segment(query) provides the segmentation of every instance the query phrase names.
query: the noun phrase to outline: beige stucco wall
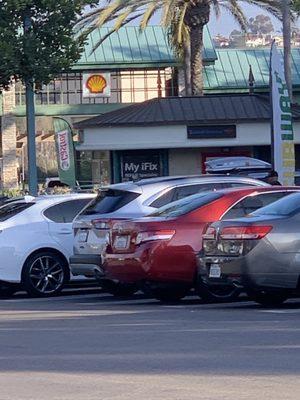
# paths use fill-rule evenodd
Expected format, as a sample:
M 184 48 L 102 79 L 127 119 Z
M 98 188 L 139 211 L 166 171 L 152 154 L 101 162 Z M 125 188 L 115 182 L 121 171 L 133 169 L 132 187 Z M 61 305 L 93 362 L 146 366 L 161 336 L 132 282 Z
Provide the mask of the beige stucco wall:
M 185 175 L 198 174 L 202 173 L 201 164 L 201 151 L 198 149 L 174 149 L 169 151 L 169 175 Z

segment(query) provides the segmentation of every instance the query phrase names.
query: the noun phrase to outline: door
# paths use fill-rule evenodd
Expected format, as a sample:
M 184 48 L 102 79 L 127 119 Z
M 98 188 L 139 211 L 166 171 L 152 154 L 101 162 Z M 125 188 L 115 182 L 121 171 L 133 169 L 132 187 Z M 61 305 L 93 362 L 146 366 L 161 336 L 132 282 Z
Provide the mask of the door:
M 90 199 L 76 199 L 53 205 L 43 212 L 45 216 L 48 220 L 48 225 L 50 236 L 66 251 L 69 256 L 73 253 L 73 242 L 74 240 L 72 227 L 72 223 L 75 217 L 90 201 Z

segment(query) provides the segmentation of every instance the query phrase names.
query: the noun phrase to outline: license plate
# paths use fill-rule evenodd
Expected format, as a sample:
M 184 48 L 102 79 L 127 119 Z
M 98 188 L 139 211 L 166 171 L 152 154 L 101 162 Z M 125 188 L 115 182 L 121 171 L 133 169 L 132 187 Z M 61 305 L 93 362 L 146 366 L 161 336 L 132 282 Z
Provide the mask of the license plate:
M 221 268 L 218 264 L 210 266 L 209 274 L 209 278 L 220 278 L 221 276 Z
M 129 243 L 129 236 L 117 236 L 115 239 L 114 243 L 114 247 L 117 249 L 126 249 L 128 247 Z
M 78 237 L 78 241 L 81 242 L 87 242 L 88 236 L 88 231 L 81 231 L 80 233 L 79 231 Z

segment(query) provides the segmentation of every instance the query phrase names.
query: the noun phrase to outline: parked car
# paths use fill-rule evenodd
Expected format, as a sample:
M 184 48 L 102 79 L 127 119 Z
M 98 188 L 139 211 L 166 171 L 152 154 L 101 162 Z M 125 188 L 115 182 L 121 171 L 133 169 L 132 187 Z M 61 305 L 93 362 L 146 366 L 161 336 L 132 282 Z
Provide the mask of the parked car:
M 243 288 L 257 302 L 264 305 L 277 305 L 283 303 L 287 298 L 300 293 L 300 259 L 299 255 L 300 243 L 300 193 L 294 193 L 254 212 L 249 217 L 233 220 L 227 220 L 214 223 L 207 228 L 204 237 L 204 253 L 199 260 L 199 271 L 200 279 L 207 288 L 235 286 Z
M 209 193 L 197 194 L 178 201 L 162 208 L 152 215 L 141 219 L 115 222 L 112 227 L 110 244 L 107 249 L 102 269 L 103 274 L 102 281 L 105 287 L 105 279 L 123 285 L 127 285 L 128 293 L 136 291 L 139 287 L 161 300 L 178 300 L 186 295 L 192 287 L 196 287 L 200 296 L 207 300 L 231 300 L 240 294 L 235 286 L 212 287 L 207 290 L 203 285 L 197 286 L 197 255 L 202 248 L 202 234 L 207 224 L 220 219 L 238 217 L 243 216 L 294 191 L 294 188 L 266 188 L 254 188 L 226 189 Z
M 264 187 L 268 186 L 266 183 L 246 177 L 239 177 L 219 175 L 215 176 L 201 175 L 202 176 L 180 177 L 166 177 L 147 179 L 136 182 L 131 182 L 112 185 L 105 190 L 102 190 L 99 195 L 75 220 L 73 224 L 75 240 L 74 241 L 74 254 L 70 259 L 71 271 L 76 275 L 94 276 L 101 272 L 102 255 L 107 245 L 111 220 L 135 218 L 151 214 L 159 208 L 172 202 L 196 193 L 220 189 L 228 187 L 249 186 L 255 187 L 260 186 Z M 109 288 L 110 293 L 114 285 L 111 281 Z M 120 284 L 118 288 L 114 288 L 114 292 L 120 292 Z
M 61 182 L 60 178 L 58 177 L 52 177 L 50 178 L 46 178 L 43 187 L 44 191 L 49 194 L 53 194 L 53 191 L 58 188 L 69 189 L 71 190 L 70 186 L 68 184 Z M 82 191 L 82 189 L 78 181 L 76 181 L 76 189 L 75 187 L 76 192 Z
M 47 196 L 36 197 L 28 196 L 11 201 L 0 207 L 0 250 L 1 254 L 0 267 L 0 295 L 12 294 L 22 286 L 30 296 L 44 296 L 58 294 L 70 278 L 70 272 L 68 264 L 68 259 L 72 252 L 73 240 L 72 222 L 75 216 L 93 199 L 94 195 L 84 194 L 71 194 L 73 195 Z

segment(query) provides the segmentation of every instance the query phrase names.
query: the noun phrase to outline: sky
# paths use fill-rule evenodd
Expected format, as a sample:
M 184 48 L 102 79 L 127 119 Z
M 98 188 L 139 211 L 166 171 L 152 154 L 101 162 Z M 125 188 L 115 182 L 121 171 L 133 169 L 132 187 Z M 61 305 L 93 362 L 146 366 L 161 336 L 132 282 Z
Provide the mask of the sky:
M 209 27 L 212 37 L 219 33 L 223 35 L 228 36 L 235 29 L 239 29 L 239 27 L 234 20 L 230 14 L 225 11 L 223 11 L 219 19 L 216 18 L 213 12 L 209 23 Z M 266 14 L 270 16 L 272 20 L 274 26 L 275 32 L 281 32 L 282 28 L 282 23 L 262 9 L 256 6 L 247 4 L 242 7 L 247 18 L 254 17 L 259 14 Z M 157 15 L 150 21 L 154 24 L 159 24 L 159 15 Z M 296 25 L 300 29 L 300 22 L 298 21 Z M 98 2 L 103 5 L 104 0 Z
M 230 14 L 223 11 L 221 16 L 217 20 L 214 14 L 212 14 L 209 26 L 210 31 L 213 37 L 214 36 L 219 33 L 228 36 L 235 29 L 240 29 Z M 263 10 L 256 6 L 246 5 L 243 8 L 244 12 L 248 19 L 251 17 L 254 17 L 259 14 L 266 14 L 270 15 L 275 31 L 281 31 L 281 22 Z

